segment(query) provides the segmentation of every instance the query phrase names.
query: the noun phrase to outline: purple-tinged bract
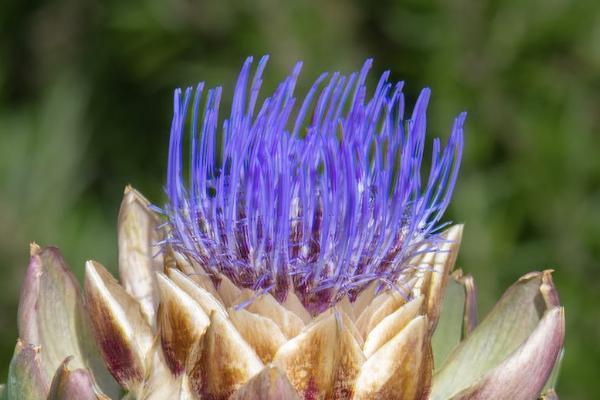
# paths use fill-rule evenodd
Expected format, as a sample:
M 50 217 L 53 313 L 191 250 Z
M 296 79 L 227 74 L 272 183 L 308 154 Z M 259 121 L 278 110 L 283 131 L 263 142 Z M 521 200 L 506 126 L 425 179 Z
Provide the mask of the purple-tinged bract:
M 299 62 L 271 95 L 259 104 L 260 80 L 268 58 L 263 56 L 252 76 L 252 57 L 246 60 L 237 81 L 230 115 L 219 124 L 220 87 L 204 92 L 204 84 L 175 93 L 166 190 L 169 198 L 166 208 L 170 230 L 169 244 L 204 268 L 215 279 L 221 272 L 239 286 L 269 292 L 282 301 L 290 289 L 294 289 L 310 312 L 317 313 L 348 295 L 352 300 L 360 290 L 374 281 L 400 289 L 416 267 L 409 262 L 420 252 L 438 251 L 442 216 L 450 201 L 459 168 L 463 146 L 464 112 L 456 118 L 446 147 L 435 138 L 428 175 L 422 171 L 426 129 L 426 112 L 431 90 L 423 89 L 409 118 L 405 118 L 402 84 L 389 82 L 389 71 L 382 74 L 372 96 L 367 93 L 366 78 L 373 61 L 367 60 L 360 71 L 347 76 L 322 74 L 315 82 L 304 99 L 297 99 L 293 92 L 302 66 Z M 184 141 L 189 143 L 191 158 L 184 164 Z

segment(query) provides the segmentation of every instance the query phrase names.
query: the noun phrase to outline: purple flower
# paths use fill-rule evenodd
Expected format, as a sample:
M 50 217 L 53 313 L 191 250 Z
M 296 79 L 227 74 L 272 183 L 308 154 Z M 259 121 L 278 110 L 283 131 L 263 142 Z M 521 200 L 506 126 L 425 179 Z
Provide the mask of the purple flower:
M 268 57 L 263 57 L 252 75 L 252 58 L 248 58 L 242 68 L 234 92 L 230 115 L 220 123 L 218 114 L 222 91 L 220 87 L 205 92 L 203 84 L 175 92 L 166 189 L 169 200 L 166 209 L 170 230 L 169 245 L 196 262 L 216 280 L 221 272 L 239 286 L 269 292 L 282 302 L 290 289 L 295 291 L 310 312 L 318 313 L 348 295 L 351 300 L 372 281 L 404 291 L 417 267 L 410 262 L 418 253 L 439 251 L 443 215 L 450 201 L 458 173 L 463 146 L 463 124 L 466 114 L 462 113 L 455 119 L 451 134 L 444 149 L 439 138 L 434 139 L 429 172 L 422 170 L 425 147 L 426 112 L 431 90 L 422 89 L 409 119 L 405 118 L 403 84 L 389 82 L 389 72 L 383 73 L 371 97 L 368 93 L 365 81 L 373 60 L 367 60 L 360 71 L 346 76 L 337 73 L 320 75 L 303 99 L 296 99 L 294 91 L 302 64 L 298 63 L 272 94 L 259 103 L 261 79 Z M 184 162 L 184 150 L 189 147 L 190 159 Z

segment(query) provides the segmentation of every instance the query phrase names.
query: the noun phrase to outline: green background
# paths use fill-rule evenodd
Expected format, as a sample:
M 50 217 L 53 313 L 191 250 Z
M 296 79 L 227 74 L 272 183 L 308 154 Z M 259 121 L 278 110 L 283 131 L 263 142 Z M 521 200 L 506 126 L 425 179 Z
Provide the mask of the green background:
M 329 1 L 169 1 L 11 0 L 0 3 L 0 292 L 0 376 L 4 376 L 17 334 L 15 322 L 18 291 L 27 263 L 29 241 L 59 246 L 80 277 L 85 259 L 94 258 L 114 268 L 116 263 L 116 218 L 123 187 L 130 182 L 156 203 L 161 203 L 173 87 L 205 80 L 211 85 L 223 83 L 227 105 L 237 71 L 246 55 L 271 54 L 265 84 L 270 90 L 299 59 L 306 61 L 300 89 L 305 89 L 321 70 L 357 70 L 367 56 L 375 57 L 375 72 L 391 69 L 394 78 L 404 80 L 411 105 L 421 87 L 428 85 L 434 90 L 429 115 L 429 134 L 447 137 L 453 116 L 467 109 L 466 151 L 460 179 L 448 219 L 467 223 L 459 265 L 477 278 L 481 312 L 485 313 L 508 285 L 531 269 L 552 268 L 567 314 L 567 341 L 559 392 L 566 399 L 596 398 L 600 393 L 600 264 L 600 58 L 600 2 L 563 0 Z

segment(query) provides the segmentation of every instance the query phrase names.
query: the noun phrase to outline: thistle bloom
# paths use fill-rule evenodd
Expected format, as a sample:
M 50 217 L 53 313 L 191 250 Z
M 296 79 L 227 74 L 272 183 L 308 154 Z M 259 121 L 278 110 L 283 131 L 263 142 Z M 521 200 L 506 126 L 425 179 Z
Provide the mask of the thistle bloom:
M 301 67 L 300 62 L 254 115 L 261 84 L 261 76 L 267 60 L 263 57 L 250 84 L 251 58 L 246 61 L 236 84 L 231 115 L 223 122 L 220 156 L 216 158 L 220 89 L 208 91 L 202 124 L 198 124 L 199 104 L 203 90 L 202 84 L 196 88 L 192 106 L 191 153 L 187 186 L 183 177 L 182 146 L 188 105 L 192 100 L 192 89 L 187 89 L 184 96 L 176 92 L 170 145 L 167 190 L 170 201 L 167 209 L 172 235 L 170 242 L 175 249 L 191 257 L 211 275 L 224 274 L 238 286 L 273 294 L 277 300 L 284 301 L 289 291 L 294 290 L 311 314 L 316 315 L 348 295 L 351 301 L 373 281 L 408 292 L 405 279 L 413 275 L 415 266 L 409 262 L 420 252 L 436 252 L 443 241 L 439 236 L 440 220 L 449 202 L 458 172 L 463 144 L 462 128 L 465 113 L 456 118 L 447 146 L 442 151 L 439 138 L 434 141 L 431 168 L 426 181 L 421 182 L 426 126 L 426 111 L 430 93 L 427 88 L 421 92 L 410 119 L 405 119 L 402 83 L 389 83 L 389 71 L 382 75 L 372 97 L 368 98 L 365 82 L 372 60 L 367 61 L 360 72 L 348 76 L 323 74 L 315 82 L 295 114 L 294 90 Z
M 428 88 L 422 91 L 409 118 L 405 117 L 402 83 L 392 84 L 386 71 L 370 96 L 365 85 L 371 61 L 349 76 L 322 74 L 298 103 L 293 95 L 301 67 L 299 63 L 271 95 L 259 104 L 261 78 L 267 59 L 262 58 L 253 74 L 251 58 L 246 61 L 236 83 L 230 116 L 219 123 L 220 88 L 204 91 L 204 84 L 175 93 L 166 188 L 168 203 L 162 209 L 151 205 L 140 193 L 127 186 L 119 216 L 119 284 L 99 262 L 87 261 L 83 293 L 57 249 L 33 245 L 19 309 L 19 337 L 3 396 L 8 399 L 118 399 L 124 389 L 126 399 L 514 399 L 558 398 L 552 389 L 564 339 L 564 314 L 549 271 L 529 273 L 511 286 L 486 318 L 478 324 L 474 280 L 454 267 L 463 227 L 441 221 L 455 186 L 462 152 L 464 113 L 456 118 L 445 147 L 435 138 L 430 162 L 424 162 Z

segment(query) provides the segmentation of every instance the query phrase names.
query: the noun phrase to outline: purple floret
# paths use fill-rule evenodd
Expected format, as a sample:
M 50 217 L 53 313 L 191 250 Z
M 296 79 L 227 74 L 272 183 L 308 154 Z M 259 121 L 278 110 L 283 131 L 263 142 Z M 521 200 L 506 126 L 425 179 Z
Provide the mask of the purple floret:
M 348 295 L 351 299 L 373 281 L 399 289 L 416 267 L 409 262 L 420 252 L 438 251 L 440 242 L 441 219 L 450 201 L 459 168 L 463 146 L 463 125 L 466 114 L 462 113 L 456 118 L 448 141 L 443 150 L 439 139 L 435 138 L 428 178 L 422 182 L 421 174 L 426 132 L 426 112 L 431 90 L 422 89 L 409 120 L 404 118 L 404 99 L 401 83 L 389 83 L 389 71 L 382 75 L 371 98 L 364 84 L 373 61 L 367 60 L 360 71 L 347 76 L 322 74 L 315 82 L 304 99 L 295 99 L 294 90 L 302 66 L 299 62 L 271 95 L 259 104 L 259 93 L 267 57 L 263 57 L 251 78 L 252 57 L 246 60 L 237 81 L 230 116 L 219 123 L 220 88 L 208 90 L 203 99 L 204 85 L 175 91 L 174 112 L 171 130 L 166 191 L 170 200 L 165 209 L 169 221 L 170 235 L 167 243 L 202 267 L 204 271 L 216 279 L 221 272 L 239 286 L 270 293 L 282 302 L 291 288 L 314 315 Z M 184 168 L 183 152 L 188 146 L 191 155 Z M 185 138 L 186 127 L 190 128 L 190 138 Z

